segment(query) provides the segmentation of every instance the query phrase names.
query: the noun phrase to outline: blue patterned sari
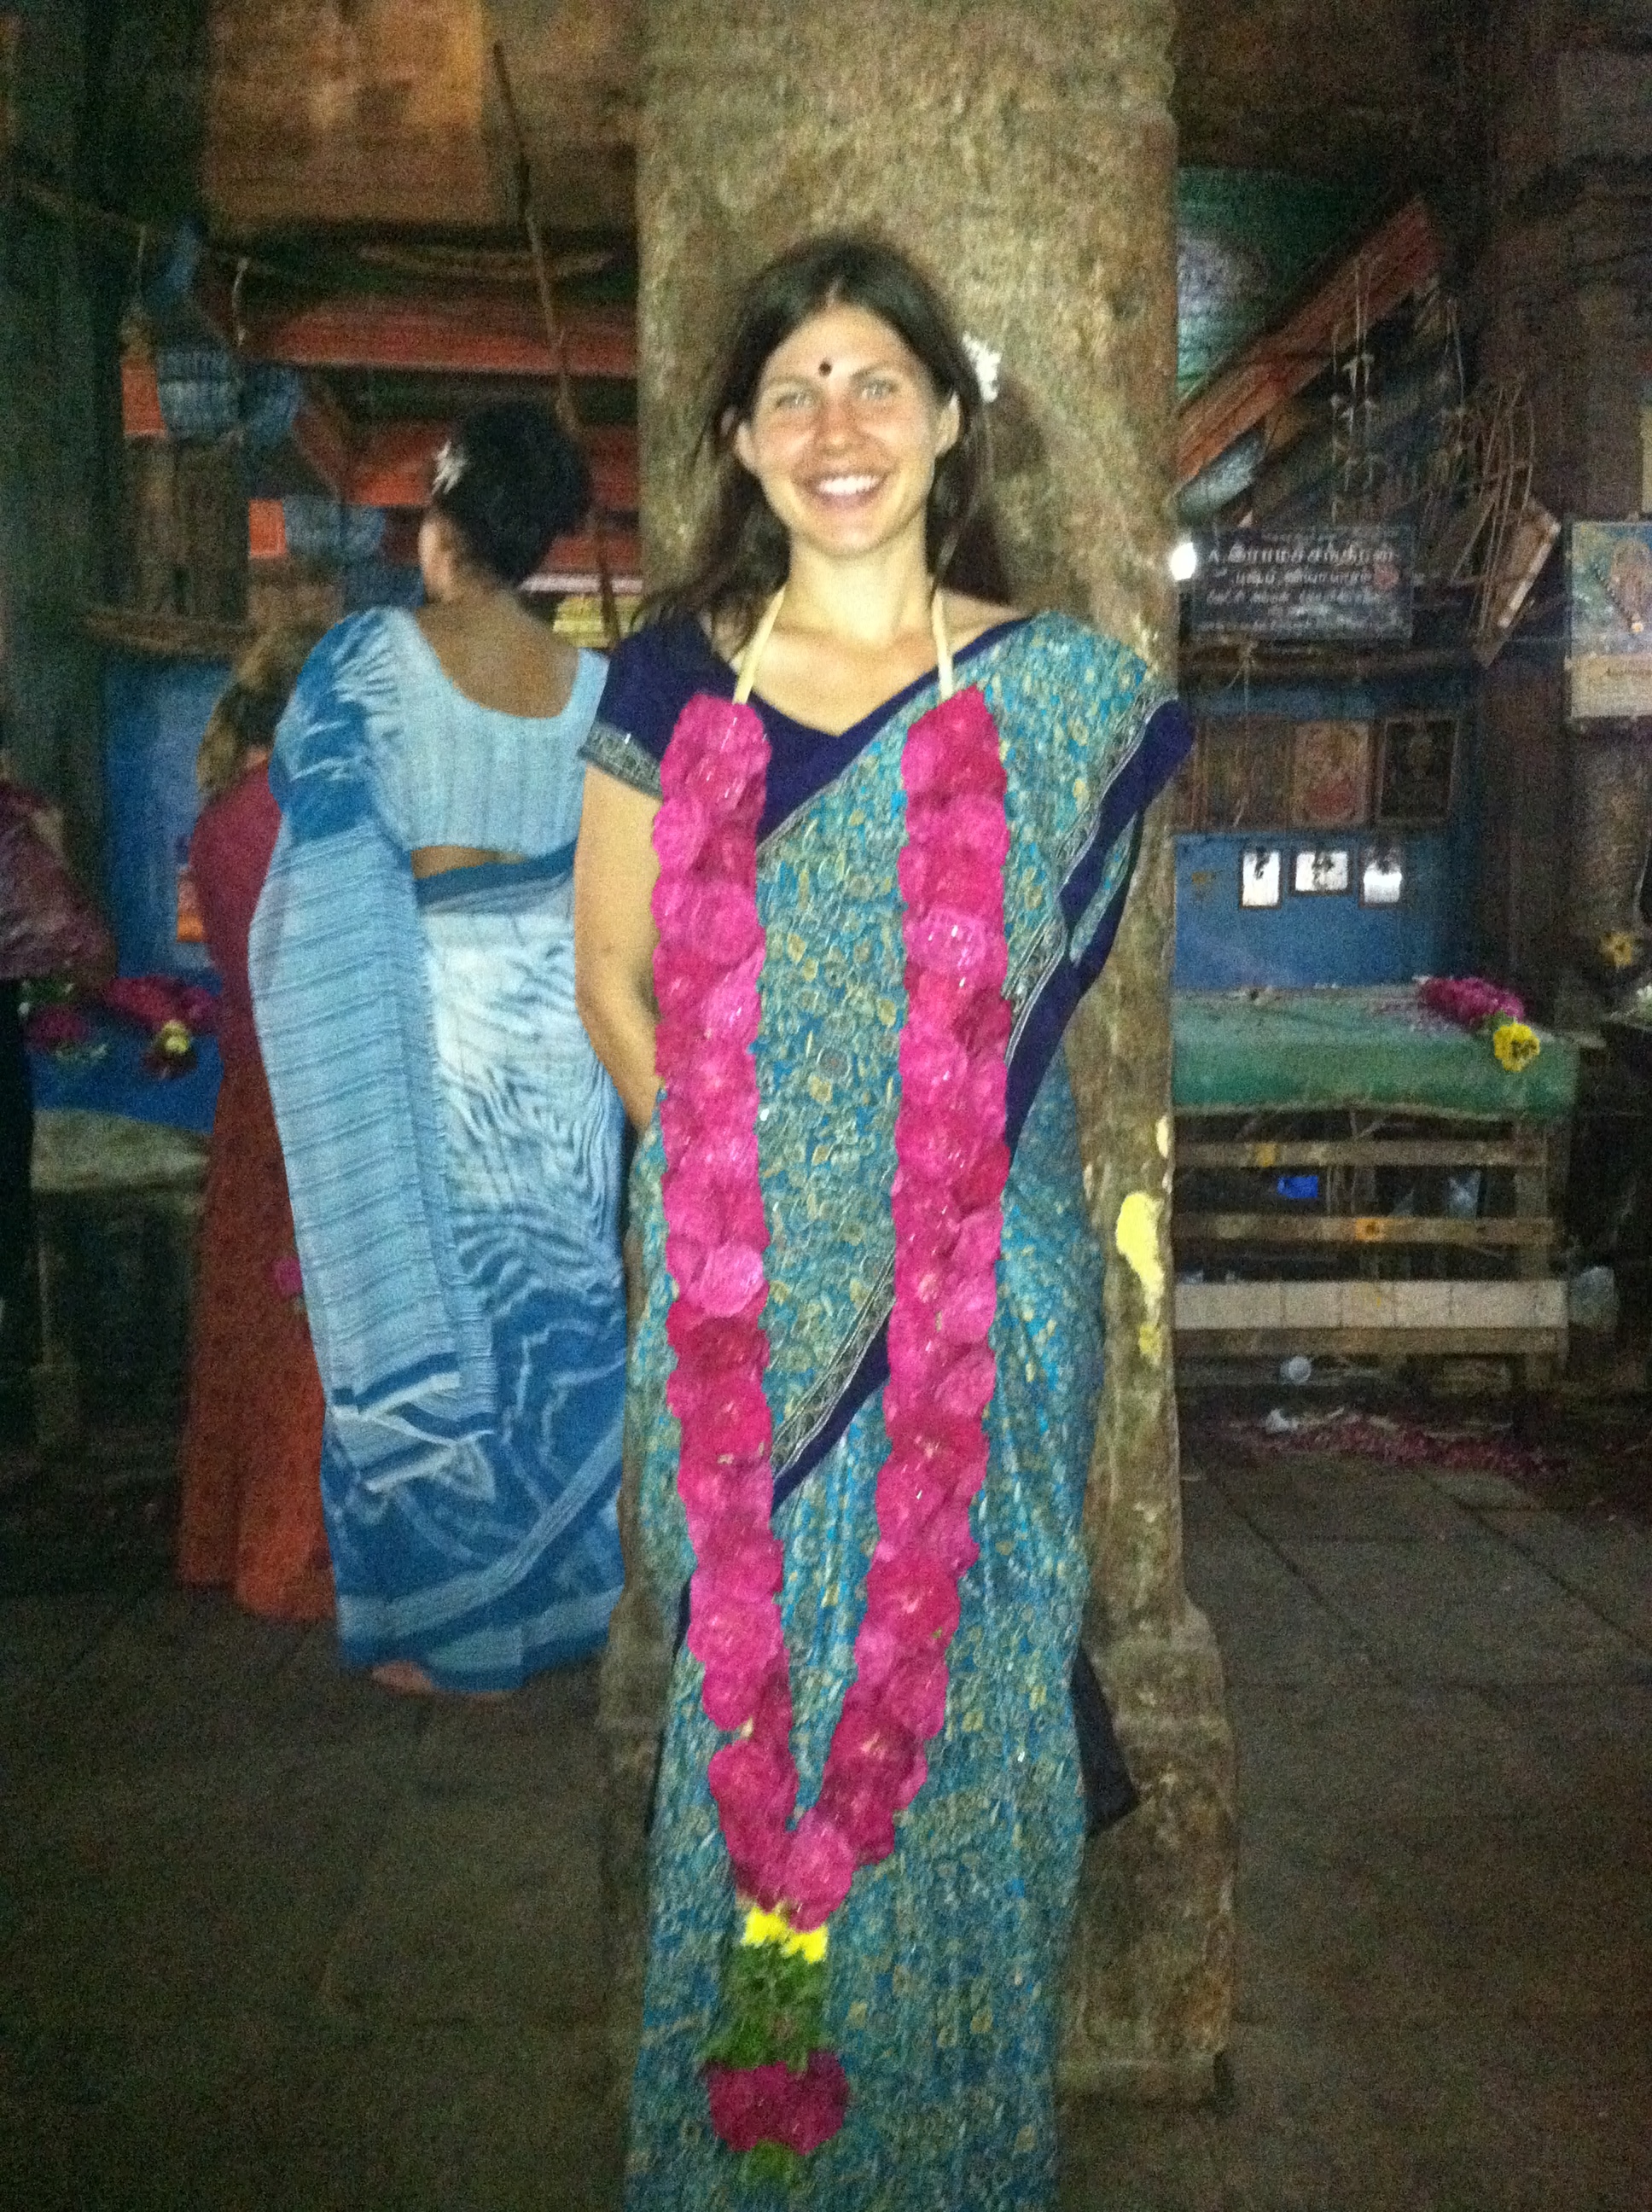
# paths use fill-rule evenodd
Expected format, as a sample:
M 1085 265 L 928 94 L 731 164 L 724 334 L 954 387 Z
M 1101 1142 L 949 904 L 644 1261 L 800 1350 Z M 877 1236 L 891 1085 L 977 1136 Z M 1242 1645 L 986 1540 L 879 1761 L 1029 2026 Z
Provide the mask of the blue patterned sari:
M 974 1512 L 981 1558 L 963 1579 L 945 1723 L 890 1857 L 862 1871 L 832 1925 L 828 2031 L 851 2079 L 846 2126 L 808 2161 L 809 2187 L 791 2200 L 872 2212 L 999 2212 L 1048 2203 L 1055 2186 L 1052 2084 L 1064 1948 L 1086 1820 L 1069 1686 L 1087 1584 L 1081 1513 L 1101 1374 L 1102 1256 L 1084 1200 L 1073 1100 L 1058 1045 L 1068 1016 L 1104 961 L 1122 908 L 1144 806 L 1187 750 L 1186 717 L 1157 695 L 1139 659 L 1064 617 L 1047 615 L 993 630 L 958 655 L 959 682 L 979 684 L 999 726 L 1008 773 L 1011 1143 L 994 1342 L 999 1382 L 987 1416 L 991 1469 Z M 885 1441 L 879 1396 L 894 1263 L 889 1206 L 903 991 L 896 863 L 904 832 L 899 761 L 906 727 L 936 701 L 932 678 L 840 738 L 810 732 L 756 700 L 774 749 L 759 857 L 758 902 L 768 935 L 758 1045 L 759 1141 L 770 1243 L 768 1389 L 776 1428 L 776 1526 L 787 1549 L 783 1608 L 792 1663 L 800 1807 L 812 1802 L 853 1662 Z M 743 2203 L 737 2163 L 711 2134 L 697 2061 L 713 2020 L 733 1893 L 705 1769 L 720 1737 L 700 1708 L 700 1663 L 681 1649 L 673 1674 L 653 1838 L 650 1957 L 642 2051 L 633 2092 L 627 2202 L 631 2212 L 719 2212 Z M 643 1239 L 647 1301 L 632 1348 L 628 1408 L 647 1570 L 668 1619 L 694 1564 L 676 1486 L 676 1425 L 665 1409 L 668 1304 L 657 1118 L 635 1165 L 632 1200 Z M 649 790 L 677 712 L 695 690 L 730 693 L 733 677 L 689 625 L 671 625 L 620 647 L 585 755 L 597 768 Z
M 281 728 L 270 776 L 284 821 L 254 925 L 250 964 L 257 1018 L 285 1157 L 308 1313 L 328 1406 L 320 1472 L 345 1662 L 411 1659 L 447 1688 L 499 1689 L 599 1646 L 622 1581 L 616 1512 L 625 1356 L 624 1299 L 617 1231 L 623 1111 L 574 1007 L 570 881 L 582 781 L 576 749 L 591 725 L 604 664 L 584 654 L 569 704 L 556 718 L 524 719 L 480 708 L 453 689 L 410 617 L 397 612 L 360 616 L 335 628 L 310 658 Z M 408 854 L 441 843 L 525 855 L 414 881 Z

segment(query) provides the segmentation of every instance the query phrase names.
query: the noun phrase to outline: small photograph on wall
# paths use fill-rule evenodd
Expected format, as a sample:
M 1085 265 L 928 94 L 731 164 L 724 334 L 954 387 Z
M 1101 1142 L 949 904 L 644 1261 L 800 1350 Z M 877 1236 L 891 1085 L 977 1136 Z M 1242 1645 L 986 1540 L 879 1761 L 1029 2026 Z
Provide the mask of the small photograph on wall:
M 1291 724 L 1281 717 L 1206 718 L 1200 725 L 1199 750 L 1202 770 L 1204 828 L 1212 833 L 1285 828 L 1289 825 Z
M 1637 719 L 1652 713 L 1652 520 L 1619 522 L 1577 521 L 1570 526 L 1569 585 L 1570 710 L 1573 720 Z
M 1406 873 L 1403 851 L 1398 845 L 1367 846 L 1361 854 L 1359 902 L 1365 908 L 1398 907 L 1404 900 Z
M 1361 826 L 1368 821 L 1372 728 L 1368 721 L 1345 720 L 1303 721 L 1295 726 L 1292 750 L 1291 805 L 1292 827 L 1306 829 L 1336 829 Z
M 1302 848 L 1295 854 L 1292 872 L 1292 891 L 1302 896 L 1346 895 L 1351 885 L 1351 855 L 1347 848 Z
M 1422 828 L 1442 826 L 1449 818 L 1454 787 L 1460 719 L 1455 714 L 1424 714 L 1388 717 L 1382 724 L 1379 747 L 1376 818 L 1381 824 Z
M 1266 909 L 1278 907 L 1281 903 L 1283 876 L 1283 854 L 1279 848 L 1247 849 L 1242 853 L 1240 872 L 1240 905 L 1242 909 Z

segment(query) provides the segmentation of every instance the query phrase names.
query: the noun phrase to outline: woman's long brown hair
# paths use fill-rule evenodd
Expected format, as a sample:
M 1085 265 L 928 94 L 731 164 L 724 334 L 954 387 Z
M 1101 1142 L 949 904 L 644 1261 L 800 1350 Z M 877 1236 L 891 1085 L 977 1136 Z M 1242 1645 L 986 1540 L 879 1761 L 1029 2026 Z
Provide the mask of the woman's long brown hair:
M 276 626 L 261 635 L 238 662 L 229 685 L 215 705 L 197 751 L 197 783 L 208 799 L 223 794 L 239 781 L 250 750 L 268 749 L 305 660 L 324 632 L 321 626 Z

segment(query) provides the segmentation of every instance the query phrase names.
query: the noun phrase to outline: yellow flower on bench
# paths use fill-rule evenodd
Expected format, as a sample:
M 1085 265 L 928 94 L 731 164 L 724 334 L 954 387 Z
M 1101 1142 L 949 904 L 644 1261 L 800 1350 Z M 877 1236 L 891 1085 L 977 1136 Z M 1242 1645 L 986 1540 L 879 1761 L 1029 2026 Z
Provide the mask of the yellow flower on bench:
M 1510 1073 L 1520 1073 L 1538 1057 L 1541 1049 L 1540 1040 L 1534 1030 L 1524 1022 L 1510 1020 L 1498 1024 L 1492 1035 L 1493 1050 L 1501 1066 Z

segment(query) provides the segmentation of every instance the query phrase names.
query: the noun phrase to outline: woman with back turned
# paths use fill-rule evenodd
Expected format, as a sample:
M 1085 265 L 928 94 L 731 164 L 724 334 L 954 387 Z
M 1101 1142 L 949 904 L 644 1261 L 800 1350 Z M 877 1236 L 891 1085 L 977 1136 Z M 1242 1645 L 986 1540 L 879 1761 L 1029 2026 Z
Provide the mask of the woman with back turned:
M 574 1010 L 570 873 L 581 801 L 578 755 L 604 682 L 602 658 L 571 649 L 522 606 L 515 589 L 588 508 L 587 474 L 576 450 L 540 409 L 511 403 L 466 417 L 439 455 L 419 548 L 428 604 L 419 615 L 379 610 L 337 625 L 308 660 L 278 738 L 270 775 L 284 823 L 252 934 L 251 969 L 259 1028 L 286 1158 L 308 1313 L 328 1407 L 321 1475 L 343 1659 L 396 1689 L 496 1692 L 599 1645 L 622 1579 L 616 1515 L 626 1333 L 616 1219 L 623 1115 Z
M 698 564 L 616 653 L 593 732 L 574 894 L 580 1006 L 642 1139 L 632 1185 L 647 1291 L 630 1370 L 645 1563 L 667 1615 L 682 1621 L 654 1816 L 650 1961 L 627 2181 L 630 2212 L 720 2212 L 770 2181 L 796 2184 L 795 2203 L 882 2212 L 1019 2212 L 1054 2198 L 1053 2067 L 1064 1954 L 1084 1828 L 1130 1806 L 1094 1678 L 1075 1664 L 1087 1581 L 1080 1518 L 1101 1372 L 1102 1255 L 1085 1203 L 1062 1029 L 1108 954 L 1128 884 L 1141 811 L 1186 751 L 1186 722 L 1132 652 L 1072 620 L 1004 605 L 985 507 L 987 422 L 974 362 L 931 285 L 889 247 L 853 236 L 805 242 L 759 274 L 739 306 L 703 424 L 720 495 Z

